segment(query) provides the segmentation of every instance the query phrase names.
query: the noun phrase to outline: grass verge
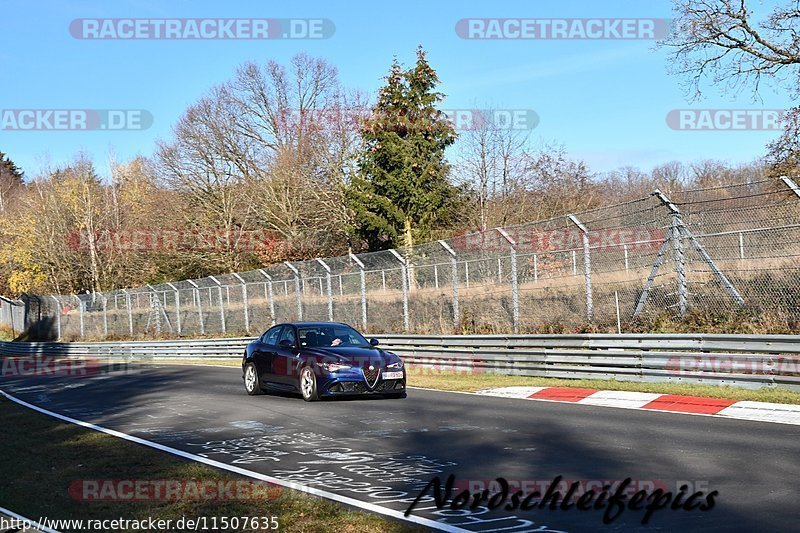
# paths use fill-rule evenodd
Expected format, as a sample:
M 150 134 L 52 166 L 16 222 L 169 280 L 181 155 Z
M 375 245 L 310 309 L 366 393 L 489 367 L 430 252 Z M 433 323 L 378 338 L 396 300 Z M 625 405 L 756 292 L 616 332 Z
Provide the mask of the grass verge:
M 80 501 L 70 496 L 68 489 L 75 480 L 195 480 L 221 482 L 247 479 L 211 467 L 186 460 L 114 437 L 62 422 L 4 399 L 0 399 L 0 427 L 5 428 L 0 446 L 0 470 L 3 482 L 0 486 L 0 505 L 36 521 L 41 515 L 53 519 L 113 519 L 145 520 L 149 518 L 178 520 L 182 518 L 213 517 L 278 516 L 279 531 L 304 532 L 331 531 L 360 532 L 409 532 L 423 530 L 374 515 L 352 510 L 332 502 L 282 488 L 269 491 L 271 498 L 264 500 L 93 501 Z M 240 528 L 236 531 L 262 531 L 266 530 Z

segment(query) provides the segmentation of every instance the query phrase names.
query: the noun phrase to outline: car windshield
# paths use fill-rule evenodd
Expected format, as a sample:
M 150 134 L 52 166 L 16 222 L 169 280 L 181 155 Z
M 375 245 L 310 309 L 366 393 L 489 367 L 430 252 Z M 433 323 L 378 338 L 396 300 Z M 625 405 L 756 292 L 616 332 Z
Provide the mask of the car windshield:
M 345 325 L 321 325 L 319 326 L 307 326 L 298 328 L 298 332 L 300 340 L 300 346 L 305 347 L 325 347 L 348 346 L 362 346 L 369 345 L 369 342 L 359 333 L 354 329 Z

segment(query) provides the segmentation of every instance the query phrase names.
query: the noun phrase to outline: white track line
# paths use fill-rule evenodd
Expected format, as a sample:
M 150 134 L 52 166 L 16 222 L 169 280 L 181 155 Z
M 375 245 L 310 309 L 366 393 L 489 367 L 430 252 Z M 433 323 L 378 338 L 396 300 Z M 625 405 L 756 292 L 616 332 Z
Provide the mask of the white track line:
M 39 530 L 44 533 L 61 533 L 54 529 L 45 526 L 32 520 L 3 507 L 0 507 L 0 513 L 7 515 Z M 24 532 L 25 528 L 22 529 Z
M 470 532 L 468 530 L 451 525 L 412 515 L 406 517 L 402 511 L 398 511 L 367 502 L 277 478 L 196 455 L 114 430 L 79 420 L 44 409 L 19 399 L 0 389 L 0 394 L 11 401 L 57 419 L 153 448 L 177 456 L 241 475 L 317 496 L 357 508 L 388 516 L 396 519 L 414 523 L 430 528 L 448 532 L 459 533 Z

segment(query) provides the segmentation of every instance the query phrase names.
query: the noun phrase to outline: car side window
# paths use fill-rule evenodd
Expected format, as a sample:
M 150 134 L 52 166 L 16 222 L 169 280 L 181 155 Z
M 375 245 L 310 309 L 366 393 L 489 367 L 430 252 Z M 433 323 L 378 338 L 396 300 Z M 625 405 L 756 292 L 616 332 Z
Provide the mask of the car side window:
M 278 337 L 280 332 L 282 328 L 281 326 L 276 326 L 267 331 L 262 337 L 262 343 L 269 345 L 278 345 Z
M 290 341 L 294 346 L 296 342 L 296 338 L 294 328 L 290 326 L 285 326 L 281 334 L 279 339 L 279 343 L 285 340 Z

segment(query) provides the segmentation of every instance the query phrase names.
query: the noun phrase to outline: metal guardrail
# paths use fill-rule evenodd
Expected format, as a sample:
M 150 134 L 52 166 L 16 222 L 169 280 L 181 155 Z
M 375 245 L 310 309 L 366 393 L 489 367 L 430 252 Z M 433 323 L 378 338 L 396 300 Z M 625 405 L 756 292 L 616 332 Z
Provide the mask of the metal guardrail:
M 800 335 L 650 334 L 484 335 L 377 335 L 383 347 L 403 356 L 411 373 L 437 373 L 442 372 L 483 373 L 564 378 L 613 379 L 621 381 L 695 383 L 755 388 L 778 386 L 800 391 Z M 9 356 L 41 355 L 91 357 L 136 361 L 187 359 L 223 360 L 240 358 L 250 337 L 157 341 L 73 343 L 40 342 L 36 343 L 0 343 L 0 355 Z

